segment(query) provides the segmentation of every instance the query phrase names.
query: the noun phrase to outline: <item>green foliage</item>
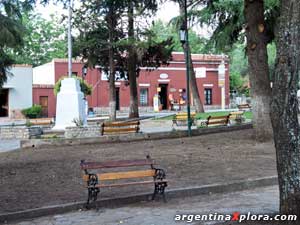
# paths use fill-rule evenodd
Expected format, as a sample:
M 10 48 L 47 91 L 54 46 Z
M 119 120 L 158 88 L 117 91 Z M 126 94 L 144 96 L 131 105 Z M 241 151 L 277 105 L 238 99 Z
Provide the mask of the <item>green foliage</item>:
M 38 105 L 33 105 L 32 107 L 24 109 L 21 111 L 23 115 L 27 118 L 37 118 L 41 117 L 42 110 L 42 106 Z
M 90 85 L 84 80 L 80 77 L 75 76 L 71 76 L 74 78 L 78 80 L 79 80 L 80 84 L 81 91 L 82 91 L 85 96 L 91 95 L 92 93 L 92 86 Z M 56 96 L 59 92 L 61 87 L 61 81 L 66 78 L 68 77 L 66 76 L 64 76 L 60 78 L 56 83 L 54 87 L 54 93 Z
M 18 47 L 22 46 L 23 42 L 23 34 L 24 30 L 22 24 L 21 11 L 26 8 L 27 4 L 19 1 L 0 1 L 0 60 L 0 89 L 4 83 L 7 79 L 8 74 L 9 76 L 8 70 L 12 64 L 16 63 L 15 62 L 12 57 L 11 58 L 7 52 Z
M 80 118 L 75 118 L 71 121 L 77 126 L 75 127 L 83 127 L 84 123 L 84 121 Z
M 154 40 L 157 41 L 161 41 L 168 38 L 172 38 L 173 42 L 172 46 L 175 51 L 183 51 L 181 42 L 180 42 L 179 38 L 179 34 L 178 30 L 175 25 L 171 24 L 168 25 L 163 23 L 160 19 L 154 23 L 152 25 L 150 29 L 156 36 Z M 192 30 L 189 30 L 189 41 L 191 49 L 191 53 L 204 53 L 206 52 L 205 45 L 207 41 L 205 38 L 201 38 L 197 33 Z
M 36 66 L 46 63 L 50 61 L 54 58 L 63 58 L 66 56 L 67 48 L 66 44 L 65 27 L 58 18 L 51 14 L 51 19 L 49 20 L 44 19 L 40 14 L 24 13 L 23 16 L 23 26 L 25 27 L 24 38 L 24 43 L 22 47 L 10 52 L 11 56 L 17 63 L 22 64 L 28 64 Z
M 194 10 L 190 10 L 189 15 L 192 20 L 196 23 L 209 26 L 213 28 L 213 33 L 207 45 L 207 49 L 214 49 L 223 51 L 228 52 L 234 44 L 238 42 L 243 43 L 244 41 L 244 28 L 245 24 L 244 13 L 244 0 L 211 0 L 207 1 L 198 1 L 201 6 L 199 11 L 196 6 Z M 266 29 L 267 42 L 270 43 L 274 40 L 274 28 L 276 20 L 279 14 L 279 0 L 264 0 L 265 13 Z
M 162 64 L 167 64 L 171 57 L 171 53 L 173 49 L 173 41 L 171 37 L 156 39 L 156 33 L 142 26 L 137 26 L 134 30 L 134 38 L 129 37 L 128 27 L 128 23 L 123 21 L 128 13 L 128 5 L 132 4 L 135 9 L 134 20 L 139 17 L 144 19 L 157 9 L 157 1 L 153 0 L 135 1 L 123 1 L 111 0 L 109 1 L 91 1 L 88 3 L 84 3 L 82 7 L 75 13 L 75 26 L 81 32 L 75 40 L 73 51 L 74 56 L 78 56 L 85 60 L 90 67 L 97 65 L 101 65 L 103 71 L 108 72 L 110 68 L 109 54 L 111 47 L 113 50 L 114 65 L 119 76 L 118 77 L 128 79 L 127 74 L 128 68 L 131 64 L 128 55 L 129 49 L 134 48 L 135 66 L 136 75 L 139 76 L 139 67 L 143 66 L 156 68 Z M 113 38 L 113 42 L 109 41 L 110 34 Z M 113 15 L 109 13 L 113 8 Z M 110 23 L 114 24 L 111 27 Z

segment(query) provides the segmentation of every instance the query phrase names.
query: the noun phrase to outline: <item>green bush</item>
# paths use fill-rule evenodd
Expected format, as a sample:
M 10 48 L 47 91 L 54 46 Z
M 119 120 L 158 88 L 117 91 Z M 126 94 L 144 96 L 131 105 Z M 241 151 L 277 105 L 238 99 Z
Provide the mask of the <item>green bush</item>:
M 37 118 L 41 117 L 42 111 L 42 106 L 38 105 L 33 105 L 32 107 L 28 108 L 22 110 L 22 114 L 27 118 Z
M 72 78 L 74 78 L 78 80 L 79 80 L 80 84 L 81 91 L 82 91 L 85 96 L 91 95 L 92 93 L 92 86 L 87 83 L 86 81 L 81 78 L 76 76 L 72 76 Z M 56 83 L 54 87 L 54 93 L 56 96 L 59 92 L 61 87 L 61 81 L 66 78 L 68 77 L 66 76 L 64 76 L 60 78 Z

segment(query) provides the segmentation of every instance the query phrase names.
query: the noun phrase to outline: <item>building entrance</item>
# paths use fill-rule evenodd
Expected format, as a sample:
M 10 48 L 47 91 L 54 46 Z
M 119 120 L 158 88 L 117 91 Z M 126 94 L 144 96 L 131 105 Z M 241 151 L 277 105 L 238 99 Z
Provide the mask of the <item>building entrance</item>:
M 159 85 L 160 89 L 159 95 L 161 104 L 162 105 L 162 109 L 164 110 L 168 109 L 168 84 L 161 84 Z
M 0 117 L 8 117 L 9 115 L 9 108 L 8 104 L 9 100 L 9 90 L 7 89 L 0 89 Z

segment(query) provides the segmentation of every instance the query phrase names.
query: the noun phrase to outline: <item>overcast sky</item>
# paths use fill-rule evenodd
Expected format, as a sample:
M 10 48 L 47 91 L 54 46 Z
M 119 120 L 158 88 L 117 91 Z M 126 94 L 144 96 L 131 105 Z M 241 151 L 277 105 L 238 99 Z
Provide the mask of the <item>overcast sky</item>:
M 161 4 L 159 7 L 159 9 L 155 18 L 156 19 L 160 19 L 165 22 L 167 23 L 171 19 L 179 15 L 179 12 L 178 5 L 172 2 L 166 2 L 168 3 Z M 44 7 L 39 4 L 38 5 L 36 8 L 36 11 L 42 14 L 45 18 L 50 18 L 48 17 L 52 14 L 66 14 L 66 10 L 63 10 L 63 6 L 60 4 L 58 5 L 50 4 L 45 7 Z M 76 6 L 76 0 L 75 1 L 74 0 Z
M 154 20 L 158 20 L 159 19 L 166 23 L 167 23 L 173 18 L 179 15 L 179 8 L 177 4 L 169 1 L 159 6 L 159 10 L 154 18 Z M 67 10 L 64 10 L 62 5 L 60 4 L 56 5 L 52 4 L 49 4 L 44 7 L 42 5 L 38 4 L 37 8 L 36 6 L 36 11 L 40 13 L 46 18 L 50 18 L 51 13 L 52 14 L 56 14 L 60 15 L 63 14 L 67 15 Z M 202 28 L 198 27 L 193 27 L 192 29 L 198 33 L 200 35 L 205 37 L 209 37 L 210 35 L 210 30 L 206 27 Z M 79 5 L 79 1 L 75 1 L 75 7 Z

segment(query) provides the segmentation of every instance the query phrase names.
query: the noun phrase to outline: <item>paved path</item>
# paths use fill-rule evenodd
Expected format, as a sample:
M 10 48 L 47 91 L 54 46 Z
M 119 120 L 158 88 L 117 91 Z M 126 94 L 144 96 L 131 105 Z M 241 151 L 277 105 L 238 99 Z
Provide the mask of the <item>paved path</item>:
M 174 218 L 176 214 L 199 214 L 220 213 L 231 214 L 237 211 L 243 213 L 261 213 L 265 214 L 270 213 L 275 213 L 278 209 L 278 190 L 276 186 L 270 186 L 272 187 L 258 188 L 253 190 L 226 194 L 217 194 L 209 196 L 202 195 L 191 198 L 179 199 L 172 199 L 166 204 L 159 202 L 144 202 L 127 206 L 121 208 L 93 210 L 87 211 L 81 211 L 60 215 L 51 216 L 39 218 L 32 220 L 12 224 L 15 225 L 84 225 L 115 225 L 119 224 L 134 225 L 158 225 L 203 224 L 213 224 L 217 222 L 203 222 L 199 223 L 199 221 L 190 223 L 182 222 L 175 222 Z
M 0 138 L 0 153 L 3 152 L 5 152 L 15 150 L 20 148 L 20 140 L 1 140 Z

